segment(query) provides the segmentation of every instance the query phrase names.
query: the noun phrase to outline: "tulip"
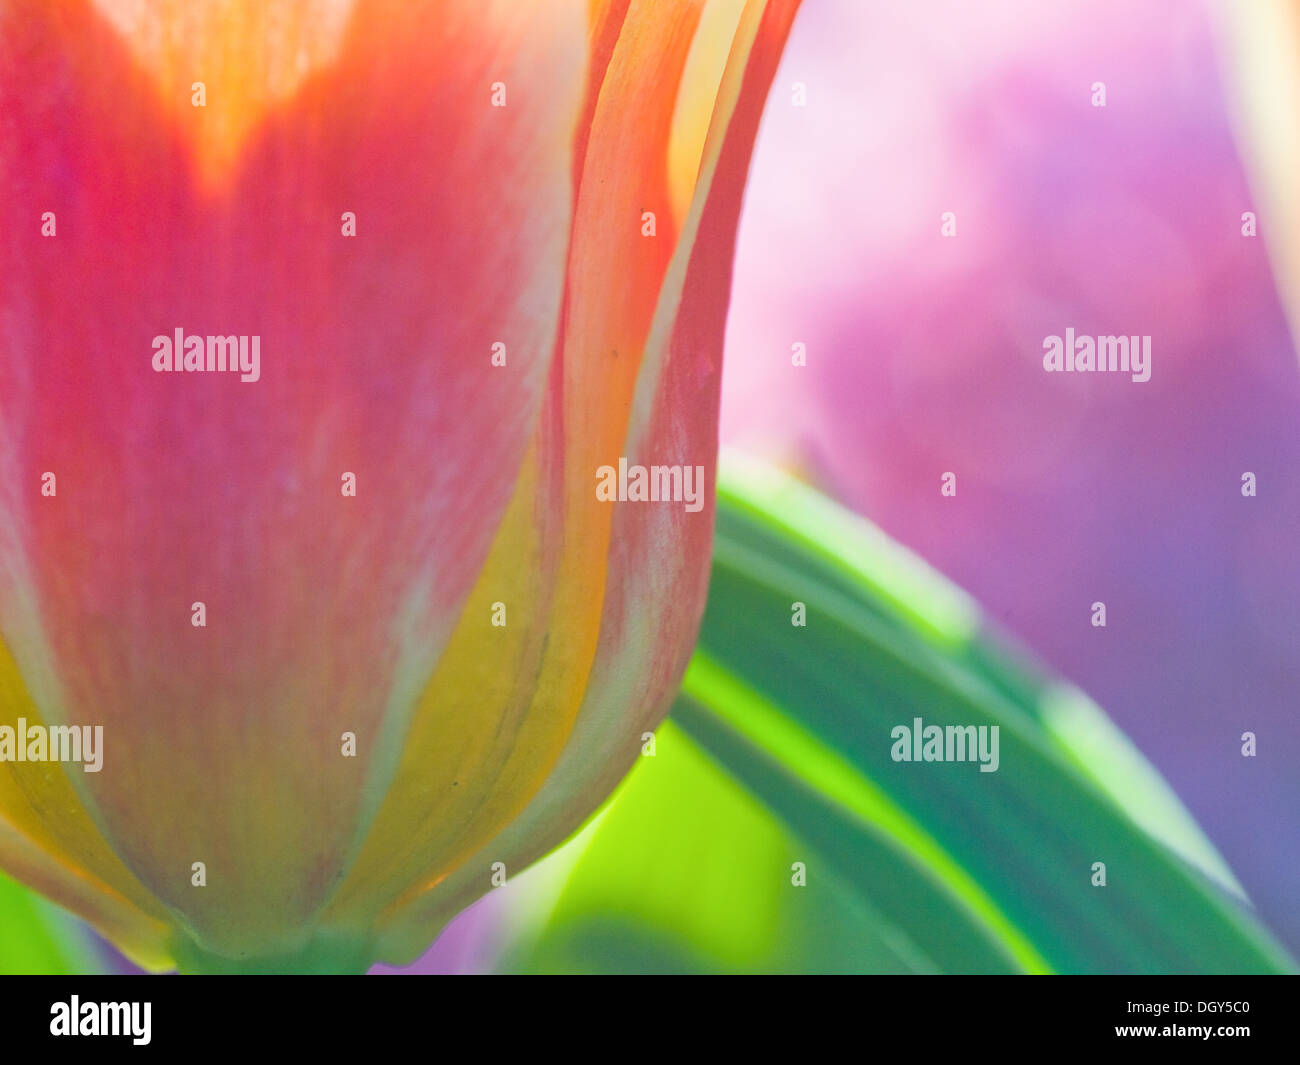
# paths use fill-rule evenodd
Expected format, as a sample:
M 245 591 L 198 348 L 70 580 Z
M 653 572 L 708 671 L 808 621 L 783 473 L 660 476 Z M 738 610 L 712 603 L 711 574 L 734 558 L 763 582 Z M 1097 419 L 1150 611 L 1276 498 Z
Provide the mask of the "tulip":
M 711 537 L 721 345 L 740 198 L 760 115 L 798 0 L 441 0 L 437 2 L 8 0 L 0 1 L 0 174 L 7 197 L 0 250 L 0 726 L 102 728 L 101 766 L 9 756 L 0 765 L 0 867 L 88 921 L 142 966 L 192 971 L 361 970 L 374 960 L 409 962 L 457 911 L 570 836 L 629 769 L 674 696 L 702 614 Z M 707 505 L 596 498 L 598 468 L 626 463 L 704 468 Z

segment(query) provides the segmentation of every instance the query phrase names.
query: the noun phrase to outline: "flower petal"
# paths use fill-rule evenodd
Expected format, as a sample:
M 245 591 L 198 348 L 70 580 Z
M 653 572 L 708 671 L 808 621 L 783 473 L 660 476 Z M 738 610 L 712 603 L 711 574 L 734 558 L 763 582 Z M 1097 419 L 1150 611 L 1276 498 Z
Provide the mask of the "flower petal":
M 541 856 L 574 831 L 626 772 L 641 749 L 641 732 L 657 723 L 671 704 L 697 628 L 705 594 L 712 523 L 713 484 L 709 483 L 706 509 L 692 515 L 672 506 L 616 505 L 598 651 L 575 728 L 544 788 L 509 826 L 458 868 L 394 909 L 383 929 L 379 956 L 401 960 L 486 887 L 489 863 L 501 860 L 514 872 Z M 666 277 L 638 379 L 633 420 L 625 431 L 629 461 L 703 462 L 711 478 L 714 469 L 720 360 L 736 225 L 747 168 L 762 108 L 799 0 L 749 0 L 733 45 L 710 130 L 693 209 Z
M 157 969 L 167 965 L 167 916 L 114 854 L 85 810 L 62 763 L 5 761 L 0 767 L 0 864 L 7 872 L 88 921 L 142 965 Z M 0 639 L 0 723 L 15 729 L 22 718 L 25 732 L 47 726 L 28 693 L 4 641 Z
M 663 90 L 680 79 L 701 4 L 630 3 L 607 63 L 596 54 L 590 69 L 603 80 L 594 96 L 582 173 L 577 183 L 560 356 L 553 379 L 553 406 L 538 431 L 538 476 L 525 480 L 462 621 L 432 679 L 406 741 L 403 765 L 330 917 L 339 921 L 362 921 L 376 898 L 393 903 L 440 879 L 495 835 L 537 792 L 556 763 L 577 715 L 597 648 L 606 573 L 595 561 L 607 555 L 613 510 L 595 498 L 594 471 L 622 446 L 640 359 L 673 243 L 665 164 L 675 96 Z M 590 46 L 597 54 L 607 45 L 613 6 L 598 15 Z M 493 633 L 486 607 L 494 600 L 506 602 L 511 620 L 504 632 Z M 661 220 L 656 238 L 642 236 L 642 209 L 655 210 Z M 534 580 L 529 563 L 548 576 L 544 585 Z M 626 119 L 635 104 L 638 122 Z
M 340 877 L 397 765 L 409 717 L 486 558 L 539 414 L 557 323 L 572 204 L 571 139 L 581 97 L 582 13 L 567 6 L 448 0 L 434 4 L 371 3 L 349 23 L 337 56 L 243 134 L 235 173 L 216 191 L 200 179 L 204 158 L 118 31 L 84 4 L 9 5 L 0 10 L 0 165 L 18 224 L 0 249 L 0 429 L 25 491 L 10 511 L 62 702 L 41 709 L 56 720 L 104 724 L 106 768 L 85 786 L 112 844 L 147 888 L 181 916 L 205 949 L 228 954 L 295 950 Z M 151 339 L 180 327 L 193 334 L 261 336 L 261 379 L 151 371 Z M 245 47 L 280 55 L 272 27 Z M 40 474 L 57 472 L 58 497 L 39 497 Z M 38 235 L 44 210 L 57 213 L 58 237 Z M 340 757 L 342 733 L 356 733 L 359 758 Z M 191 862 L 207 863 L 207 887 L 191 887 Z M 341 236 L 341 212 L 357 213 L 357 237 Z M 357 474 L 357 498 L 340 496 L 343 472 Z M 495 340 L 507 344 L 507 367 L 489 364 Z M 491 85 L 504 83 L 507 107 L 491 107 Z M 206 628 L 191 625 L 192 603 L 205 603 Z M 24 676 L 35 666 L 14 648 Z
M 94 5 L 135 55 L 137 67 L 152 74 L 161 104 L 181 134 L 190 138 L 201 181 L 212 192 L 231 179 L 243 143 L 273 107 L 288 102 L 307 77 L 336 59 L 355 8 L 355 0 L 278 0 L 274 4 L 250 0 L 93 0 Z M 193 103 L 196 82 L 203 84 L 204 104 L 200 110 Z

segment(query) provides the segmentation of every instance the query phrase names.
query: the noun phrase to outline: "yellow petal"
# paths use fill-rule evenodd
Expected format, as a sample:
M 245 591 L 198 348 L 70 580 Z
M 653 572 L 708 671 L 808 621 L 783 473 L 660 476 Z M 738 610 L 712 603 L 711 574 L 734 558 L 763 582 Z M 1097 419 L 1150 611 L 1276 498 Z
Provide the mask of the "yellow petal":
M 0 868 L 83 918 L 141 964 L 153 968 L 167 967 L 169 959 L 164 945 L 168 932 L 166 913 L 121 862 L 93 822 L 69 778 L 68 772 L 84 772 L 78 763 L 7 761 L 0 763 Z M 16 728 L 19 718 L 25 719 L 27 728 L 47 725 L 30 696 L 4 640 L 0 638 L 0 725 Z

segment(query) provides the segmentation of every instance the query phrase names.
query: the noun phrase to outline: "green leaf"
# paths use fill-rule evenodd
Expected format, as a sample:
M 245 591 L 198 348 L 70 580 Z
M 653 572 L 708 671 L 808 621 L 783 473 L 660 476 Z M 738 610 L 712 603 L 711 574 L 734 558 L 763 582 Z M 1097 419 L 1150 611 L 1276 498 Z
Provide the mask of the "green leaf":
M 0 874 L 0 927 L 4 928 L 0 940 L 0 975 L 60 975 L 89 973 L 103 967 L 94 957 L 89 945 L 88 933 L 69 916 L 11 879 Z
M 883 925 L 855 891 L 832 872 L 815 876 L 805 889 L 791 886 L 793 862 L 811 859 L 808 850 L 772 813 L 722 770 L 669 719 L 656 732 L 656 756 L 643 759 L 593 826 L 569 845 L 582 852 L 538 941 L 504 967 L 537 972 L 647 972 L 854 971 L 864 966 L 878 972 L 908 972 L 914 959 L 899 957 L 911 948 L 881 940 Z
M 656 758 L 644 758 L 607 809 L 576 864 L 531 965 L 574 970 L 1069 972 L 1261 972 L 1294 970 L 1294 964 L 1257 921 L 1226 865 L 1155 770 L 1082 692 L 1047 677 L 985 623 L 975 602 L 875 528 L 782 473 L 728 459 L 721 484 L 713 574 L 699 645 Z M 926 724 L 999 726 L 998 770 L 981 773 L 975 763 L 893 761 L 891 730 L 918 717 Z M 793 887 L 791 865 L 806 865 L 807 887 Z M 1105 862 L 1106 886 L 1093 885 L 1093 862 Z M 805 604 L 806 626 L 791 625 L 795 602 Z

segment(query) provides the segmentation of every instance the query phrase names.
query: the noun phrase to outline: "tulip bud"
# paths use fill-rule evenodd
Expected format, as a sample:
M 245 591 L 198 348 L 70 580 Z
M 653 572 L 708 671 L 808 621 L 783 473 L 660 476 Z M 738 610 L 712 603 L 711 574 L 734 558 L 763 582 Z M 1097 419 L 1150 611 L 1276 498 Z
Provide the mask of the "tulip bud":
M 454 0 L 389 2 L 214 0 L 0 0 L 0 171 L 7 194 L 0 262 L 0 867 L 82 916 L 142 965 L 188 969 L 351 969 L 414 958 L 457 911 L 561 842 L 608 796 L 674 698 L 702 614 L 711 542 L 720 354 L 740 198 L 761 109 L 798 0 Z M 70 757 L 83 728 L 102 729 L 98 773 Z M 602 466 L 624 471 L 614 498 L 598 494 Z

